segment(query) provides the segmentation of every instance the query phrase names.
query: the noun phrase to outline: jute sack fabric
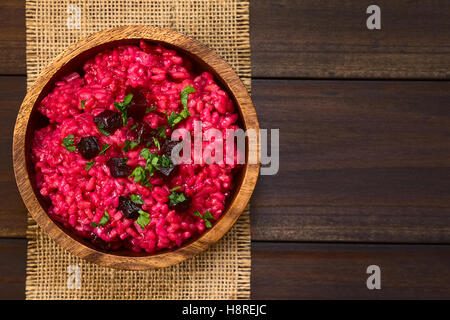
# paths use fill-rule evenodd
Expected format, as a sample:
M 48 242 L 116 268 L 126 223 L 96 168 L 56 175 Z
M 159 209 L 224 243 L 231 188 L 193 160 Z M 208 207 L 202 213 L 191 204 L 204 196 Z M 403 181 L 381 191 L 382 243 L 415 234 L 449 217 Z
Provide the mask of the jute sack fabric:
M 26 299 L 250 299 L 250 231 L 249 212 L 247 208 L 235 226 L 216 244 L 203 253 L 178 265 L 154 271 L 121 271 L 98 266 L 79 259 L 62 249 L 42 232 L 33 220 L 29 217 L 26 292 Z M 249 2 L 239 0 L 207 0 L 99 1 L 95 0 L 79 1 L 68 0 L 56 1 L 36 1 L 26 0 L 27 57 L 27 84 L 31 85 L 45 66 L 58 54 L 71 44 L 94 32 L 125 25 L 148 25 L 173 29 L 193 37 L 216 51 L 233 67 L 250 91 Z

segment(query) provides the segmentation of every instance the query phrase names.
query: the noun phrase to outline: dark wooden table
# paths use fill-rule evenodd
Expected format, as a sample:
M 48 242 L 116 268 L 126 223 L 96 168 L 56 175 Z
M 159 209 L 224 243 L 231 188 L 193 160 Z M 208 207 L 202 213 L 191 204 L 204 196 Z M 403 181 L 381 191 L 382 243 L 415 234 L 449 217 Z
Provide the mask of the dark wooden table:
M 254 100 L 262 128 L 280 128 L 280 172 L 274 176 L 261 176 L 252 200 L 252 297 L 257 299 L 338 298 L 450 298 L 450 81 L 450 2 L 446 0 L 421 1 L 393 0 L 376 0 L 381 9 L 382 30 L 366 29 L 366 9 L 373 1 L 355 0 L 326 0 L 280 1 L 258 0 L 251 3 L 251 34 Z M 24 298 L 26 255 L 26 210 L 17 191 L 12 170 L 11 147 L 14 121 L 25 92 L 25 2 L 0 0 L 0 198 L 0 298 Z M 368 290 L 366 268 L 373 264 L 381 267 L 381 290 Z

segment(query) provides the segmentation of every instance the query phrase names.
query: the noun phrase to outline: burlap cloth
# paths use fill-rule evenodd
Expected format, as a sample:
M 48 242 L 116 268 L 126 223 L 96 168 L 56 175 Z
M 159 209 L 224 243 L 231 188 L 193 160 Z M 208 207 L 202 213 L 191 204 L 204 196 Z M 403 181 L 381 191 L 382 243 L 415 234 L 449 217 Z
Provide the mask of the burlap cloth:
M 248 299 L 250 295 L 250 236 L 249 213 L 247 209 L 232 229 L 216 244 L 203 253 L 176 266 L 154 271 L 120 271 L 102 267 L 88 263 L 66 252 L 40 231 L 34 222 L 29 218 L 28 236 L 29 240 L 27 264 L 26 299 Z M 103 1 L 98 0 L 78 1 L 71 0 L 55 1 L 36 1 L 26 0 L 27 58 L 28 87 L 30 86 L 44 67 L 70 44 L 90 34 L 101 30 L 124 25 L 147 25 L 171 28 L 197 39 L 216 51 L 233 67 L 250 91 L 249 2 L 239 0 L 222 0 L 218 1 L 202 0 Z M 81 273 L 81 288 L 69 289 L 68 285 L 68 267 L 72 265 L 79 266 Z M 80 13 L 79 25 L 72 15 Z

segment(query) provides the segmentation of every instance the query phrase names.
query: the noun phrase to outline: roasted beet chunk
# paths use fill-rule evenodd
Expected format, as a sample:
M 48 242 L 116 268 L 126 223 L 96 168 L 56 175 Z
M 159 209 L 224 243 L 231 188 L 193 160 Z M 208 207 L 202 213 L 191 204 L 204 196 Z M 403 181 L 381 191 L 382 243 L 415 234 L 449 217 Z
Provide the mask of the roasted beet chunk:
M 177 145 L 182 143 L 182 142 L 179 141 L 165 140 L 161 148 L 162 153 L 168 156 L 169 157 L 171 157 L 172 151 Z M 181 144 L 180 147 L 177 147 L 178 154 L 182 147 Z
M 165 140 L 161 148 L 162 155 L 163 159 L 164 160 L 164 158 L 168 160 L 169 161 L 163 161 L 159 168 L 159 171 L 165 179 L 169 179 L 173 177 L 178 171 L 179 166 L 175 164 L 171 156 L 172 152 L 172 150 L 176 147 L 179 155 L 179 151 L 182 146 L 177 147 L 181 142 L 177 141 Z
M 123 120 L 120 114 L 116 112 L 114 112 L 110 110 L 105 110 L 94 118 L 94 122 L 97 126 L 98 128 L 107 132 L 110 134 L 112 134 L 118 129 L 123 126 Z
M 83 158 L 88 160 L 92 159 L 97 156 L 100 150 L 100 149 L 97 138 L 95 136 L 91 136 L 89 137 L 85 137 L 81 138 L 79 143 L 78 143 L 77 147 Z
M 142 209 L 141 206 L 135 203 L 128 197 L 123 196 L 119 196 L 119 205 L 118 209 L 121 210 L 125 218 L 135 220 L 140 216 L 139 211 Z
M 155 136 L 155 132 L 148 124 L 144 122 L 145 123 L 139 123 L 137 127 L 136 128 L 136 139 L 139 143 L 145 147 L 147 147 L 153 144 L 154 143 L 153 138 Z
M 165 179 L 169 179 L 173 177 L 178 171 L 179 166 L 173 165 L 166 167 L 160 166 L 159 168 L 159 172 L 162 174 Z
M 126 164 L 127 159 L 123 158 L 110 158 L 112 159 L 108 160 L 107 165 L 108 166 L 110 170 L 111 176 L 115 178 L 124 177 L 128 177 L 131 173 L 131 167 Z
M 147 89 L 140 87 L 132 88 L 134 87 L 128 87 L 126 91 L 126 95 L 133 94 L 133 97 L 131 101 L 127 110 L 128 116 L 132 118 L 136 121 L 141 121 L 144 117 L 146 112 L 147 104 L 146 94 L 148 91 Z
M 168 205 L 169 209 L 174 210 L 178 212 L 183 212 L 188 210 L 191 206 L 191 198 L 188 196 L 182 193 L 178 193 L 175 201 L 172 201 L 172 199 L 169 200 L 169 204 Z M 182 200 L 183 200 L 184 197 L 184 201 L 179 201 Z M 182 197 L 179 196 L 182 195 Z

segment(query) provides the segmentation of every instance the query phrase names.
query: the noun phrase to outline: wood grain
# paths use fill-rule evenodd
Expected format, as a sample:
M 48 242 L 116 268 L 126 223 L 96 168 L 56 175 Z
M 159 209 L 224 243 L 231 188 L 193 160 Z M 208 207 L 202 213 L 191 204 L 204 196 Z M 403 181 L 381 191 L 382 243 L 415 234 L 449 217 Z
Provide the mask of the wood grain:
M 26 82 L 26 78 L 22 76 L 17 77 L 11 76 L 6 77 L 0 77 L 0 150 L 2 150 L 0 156 L 0 199 L 3 199 L 0 209 L 0 237 L 25 237 L 26 225 L 26 210 L 17 188 L 14 176 L 12 161 L 12 138 L 15 120 L 21 102 L 25 94 Z
M 402 0 L 380 0 L 375 2 L 381 9 L 381 30 L 368 30 L 366 26 L 366 9 L 374 1 L 348 0 L 339 1 L 327 0 L 306 0 L 298 1 L 284 0 L 276 1 L 251 1 L 251 36 L 253 77 L 304 78 L 404 78 L 427 79 L 448 79 L 450 74 L 450 2 L 446 0 L 420 1 Z
M 23 75 L 26 73 L 25 54 L 25 1 L 21 0 L 0 0 L 0 52 L 0 74 L 19 74 Z
M 450 246 L 390 245 L 371 245 L 303 244 L 255 243 L 252 248 L 252 299 L 450 299 L 450 268 Z M 368 290 L 366 286 L 367 275 L 366 270 L 369 265 L 378 265 L 381 270 L 381 290 Z
M 412 299 L 433 298 L 450 299 L 449 280 L 450 246 L 392 245 L 353 245 L 274 243 L 253 243 L 252 252 L 252 299 L 314 299 L 318 298 L 341 299 L 382 299 L 397 298 Z M 0 239 L 0 299 L 24 299 L 25 261 L 26 241 L 17 239 L 8 240 Z M 381 290 L 368 291 L 365 284 L 367 278 L 366 267 L 375 263 L 381 267 Z
M 13 135 L 13 161 L 14 171 L 19 191 L 28 210 L 41 229 L 45 233 L 64 249 L 81 258 L 93 263 L 108 267 L 125 270 L 145 270 L 166 267 L 179 263 L 198 254 L 217 241 L 231 228 L 244 210 L 254 189 L 259 173 L 259 163 L 245 163 L 238 178 L 234 192 L 225 211 L 212 228 L 199 237 L 179 248 L 150 255 L 144 253 L 138 254 L 125 250 L 113 254 L 100 251 L 89 242 L 62 229 L 48 216 L 41 204 L 45 200 L 33 189 L 30 171 L 32 166 L 30 150 L 34 131 L 39 125 L 36 115 L 37 107 L 42 100 L 52 89 L 56 81 L 80 68 L 85 61 L 108 48 L 134 43 L 143 39 L 148 41 L 161 43 L 187 55 L 199 70 L 208 71 L 214 75 L 219 85 L 227 91 L 239 111 L 243 129 L 259 131 L 258 119 L 247 90 L 233 69 L 218 55 L 210 49 L 196 41 L 172 30 L 141 26 L 128 26 L 98 32 L 75 43 L 58 55 L 52 63 L 44 69 L 27 93 L 19 110 Z M 258 143 L 247 142 L 247 159 L 252 153 L 259 160 L 259 148 Z
M 253 97 L 262 128 L 280 128 L 280 170 L 276 176 L 261 176 L 252 199 L 252 240 L 398 242 L 450 242 L 450 110 L 447 105 L 450 100 L 450 82 L 382 81 L 277 81 L 255 80 L 253 84 Z
M 25 299 L 26 256 L 26 240 L 22 239 L 0 239 L 0 300 L 19 299 Z
M 398 0 L 381 0 L 376 2 L 382 9 L 382 30 L 370 31 L 365 28 L 366 8 L 373 2 L 356 0 L 335 1 L 329 0 L 277 1 L 259 0 L 251 2 L 251 27 L 252 65 L 254 77 L 335 78 L 396 78 L 441 79 L 448 78 L 450 67 L 449 45 L 450 41 L 450 3 L 445 0 L 420 1 Z M 0 74 L 25 74 L 25 20 L 23 0 L 0 0 L 0 25 Z
M 446 107 L 450 92 L 447 82 L 371 81 L 279 81 L 257 80 L 253 82 L 253 97 L 263 128 L 280 128 L 281 169 L 277 176 L 261 176 L 252 201 L 252 239 L 266 241 L 320 241 L 450 243 L 449 192 L 450 131 L 449 120 L 450 112 Z M 11 172 L 10 137 L 20 98 L 24 95 L 25 77 L 0 77 L 0 105 L 4 115 L 0 120 L 0 130 L 4 130 L 4 140 L 0 139 L 0 147 L 8 151 L 0 160 L 0 194 L 9 199 L 0 210 L 0 236 L 25 237 L 25 209 L 19 196 Z

